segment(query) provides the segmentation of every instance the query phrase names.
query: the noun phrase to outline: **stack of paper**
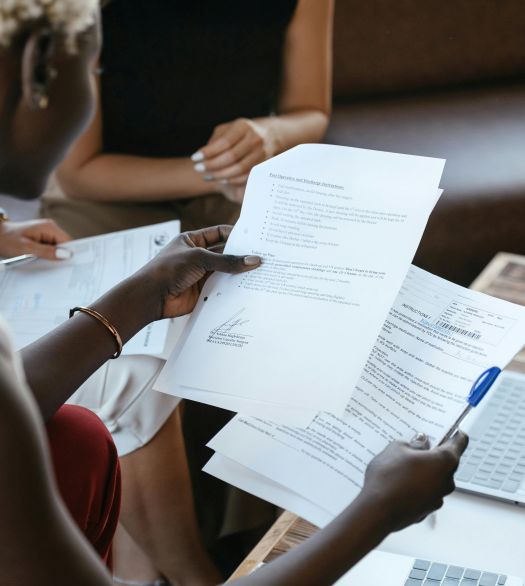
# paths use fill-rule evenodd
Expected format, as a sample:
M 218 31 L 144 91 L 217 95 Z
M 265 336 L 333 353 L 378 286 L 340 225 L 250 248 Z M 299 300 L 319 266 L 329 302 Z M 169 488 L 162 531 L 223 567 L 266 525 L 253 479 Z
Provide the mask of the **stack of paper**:
M 393 439 L 408 439 L 421 430 L 435 441 L 443 435 L 463 407 L 472 382 L 489 366 L 504 367 L 525 342 L 525 308 L 456 286 L 409 265 L 436 200 L 444 162 L 440 160 L 332 146 L 303 145 L 255 168 L 250 177 L 241 217 L 226 247 L 226 253 L 261 255 L 264 265 L 255 271 L 238 276 L 214 275 L 207 283 L 184 332 L 157 383 L 158 390 L 240 412 L 209 444 L 217 452 L 204 470 L 293 512 L 321 526 L 347 506 L 360 490 L 367 463 Z
M 180 342 L 157 382 L 157 390 L 247 414 L 262 416 L 306 426 L 321 409 L 343 415 L 350 394 L 359 377 L 382 324 L 406 274 L 436 199 L 444 160 L 325 145 L 301 145 L 252 169 L 241 215 L 224 252 L 235 254 L 255 254 L 263 257 L 264 265 L 256 271 L 237 276 L 218 274 L 209 279 Z
M 180 221 L 173 221 L 74 241 L 61 245 L 73 251 L 73 257 L 66 261 L 55 261 L 37 260 L 19 267 L 6 270 L 0 274 L 0 311 L 10 325 L 16 348 L 20 349 L 46 334 L 68 318 L 69 309 L 76 306 L 88 305 L 121 281 L 131 275 L 149 261 L 173 238 L 180 233 Z M 166 320 L 148 325 L 124 346 L 123 354 L 143 354 L 164 356 L 169 337 L 169 328 L 179 329 L 179 325 Z
M 362 486 L 366 466 L 373 456 L 394 439 L 410 439 L 418 430 L 427 433 L 434 443 L 441 438 L 463 408 L 472 383 L 486 368 L 494 365 L 503 368 L 522 347 L 525 340 L 525 308 L 460 287 L 412 266 L 382 328 L 377 340 L 350 398 L 344 416 L 321 412 L 306 430 L 240 414 L 208 444 L 218 452 L 205 467 L 206 471 L 228 482 L 288 509 L 320 526 L 328 522 L 352 501 Z M 325 392 L 330 393 L 330 381 L 328 376 Z

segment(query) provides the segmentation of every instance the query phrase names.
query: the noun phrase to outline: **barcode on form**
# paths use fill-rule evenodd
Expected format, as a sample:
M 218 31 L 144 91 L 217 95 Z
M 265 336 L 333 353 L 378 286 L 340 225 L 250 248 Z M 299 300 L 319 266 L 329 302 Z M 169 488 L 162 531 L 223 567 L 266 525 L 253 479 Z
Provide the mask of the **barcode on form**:
M 446 322 L 441 321 L 437 321 L 436 324 L 438 326 L 448 330 L 453 333 L 456 333 L 474 339 L 481 339 L 481 334 L 480 334 L 454 326 Z

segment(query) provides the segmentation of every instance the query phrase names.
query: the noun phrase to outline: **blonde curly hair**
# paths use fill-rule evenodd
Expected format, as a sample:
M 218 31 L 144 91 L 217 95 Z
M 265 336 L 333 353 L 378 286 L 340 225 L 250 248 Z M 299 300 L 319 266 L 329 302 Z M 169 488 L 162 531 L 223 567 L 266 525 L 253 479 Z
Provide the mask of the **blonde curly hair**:
M 93 24 L 98 6 L 98 0 L 0 0 L 0 46 L 8 47 L 12 39 L 25 23 L 41 19 L 46 20 L 52 29 L 65 35 L 69 48 L 74 49 L 74 42 L 77 35 L 83 32 Z

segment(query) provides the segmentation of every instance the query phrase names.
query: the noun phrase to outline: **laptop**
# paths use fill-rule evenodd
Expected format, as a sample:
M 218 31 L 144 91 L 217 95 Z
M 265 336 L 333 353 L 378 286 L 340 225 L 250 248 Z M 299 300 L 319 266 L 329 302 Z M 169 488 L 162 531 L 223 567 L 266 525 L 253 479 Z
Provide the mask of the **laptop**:
M 523 580 L 500 572 L 460 566 L 426 560 L 374 550 L 338 581 L 335 586 L 457 586 L 463 585 L 474 586 L 524 586 Z
M 525 375 L 517 373 L 503 372 L 498 379 L 483 402 L 472 413 L 472 419 L 466 428 L 470 438 L 469 446 L 463 456 L 455 477 L 456 486 L 459 490 L 525 506 Z

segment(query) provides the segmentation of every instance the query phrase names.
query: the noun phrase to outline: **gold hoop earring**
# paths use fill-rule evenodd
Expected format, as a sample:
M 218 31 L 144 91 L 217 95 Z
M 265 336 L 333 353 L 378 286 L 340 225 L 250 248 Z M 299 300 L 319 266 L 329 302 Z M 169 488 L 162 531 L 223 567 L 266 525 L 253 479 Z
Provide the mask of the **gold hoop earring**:
M 41 110 L 47 110 L 49 106 L 49 98 L 46 94 L 41 94 L 38 98 L 37 102 L 38 104 L 38 108 Z
M 39 110 L 44 110 L 48 109 L 50 101 L 49 98 L 49 87 L 54 80 L 58 77 L 58 70 L 55 68 L 50 66 L 46 68 L 45 83 L 34 83 L 34 96 L 35 102 Z

